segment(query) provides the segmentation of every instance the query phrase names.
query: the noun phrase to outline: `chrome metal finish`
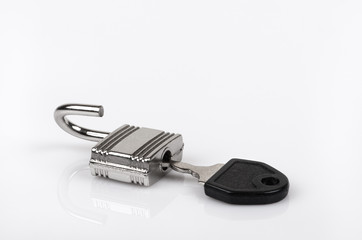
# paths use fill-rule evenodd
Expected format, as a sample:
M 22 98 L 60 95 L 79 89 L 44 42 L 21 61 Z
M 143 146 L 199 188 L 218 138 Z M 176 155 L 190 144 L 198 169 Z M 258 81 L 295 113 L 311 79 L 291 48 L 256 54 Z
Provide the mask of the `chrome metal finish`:
M 178 172 L 191 174 L 193 177 L 197 178 L 200 183 L 204 183 L 220 169 L 225 164 L 217 164 L 210 166 L 195 166 L 191 164 L 180 162 L 178 162 L 172 161 L 170 165 L 172 169 Z
M 143 128 L 128 125 L 124 125 L 110 134 L 102 141 L 97 144 L 92 150 L 90 165 L 92 175 L 105 177 L 124 182 L 133 183 L 148 186 L 152 184 L 169 172 L 170 168 L 165 167 L 167 163 L 163 162 L 165 154 L 170 154 L 173 161 L 181 161 L 182 157 L 183 143 L 181 134 L 175 134 L 153 129 Z
M 97 116 L 103 117 L 103 107 L 96 105 L 72 104 L 67 104 L 59 107 L 55 110 L 54 117 L 58 125 L 64 130 L 74 136 L 84 139 L 99 142 L 96 146 L 92 148 L 90 163 L 91 174 L 95 176 L 100 176 L 124 182 L 133 183 L 148 186 L 155 182 L 168 173 L 170 169 L 170 160 L 176 161 L 181 161 L 183 148 L 183 140 L 181 135 L 148 128 L 142 128 L 128 125 L 124 125 L 111 133 L 93 130 L 81 127 L 69 121 L 65 116 L 70 115 Z
M 72 104 L 67 104 L 59 106 L 54 113 L 54 117 L 56 122 L 63 130 L 72 135 L 86 140 L 98 142 L 110 134 L 108 132 L 98 131 L 85 128 L 75 124 L 66 118 L 67 115 L 74 115 L 91 116 L 102 117 L 104 112 L 103 107 L 99 105 Z

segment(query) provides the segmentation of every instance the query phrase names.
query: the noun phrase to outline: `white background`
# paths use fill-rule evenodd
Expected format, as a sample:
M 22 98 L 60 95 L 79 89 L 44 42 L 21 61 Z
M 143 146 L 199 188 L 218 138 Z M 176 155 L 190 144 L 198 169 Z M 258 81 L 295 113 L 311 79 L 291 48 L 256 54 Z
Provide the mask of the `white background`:
M 275 0 L 255 1 L 157 1 L 124 0 L 114 1 L 0 1 L 0 141 L 1 145 L 0 204 L 0 239 L 259 239 L 361 239 L 362 197 L 361 193 L 362 127 L 362 7 L 359 1 L 282 1 Z M 211 165 L 235 157 L 264 161 L 285 173 L 289 178 L 291 185 L 288 197 L 279 203 L 261 206 L 233 206 L 214 200 L 204 195 L 202 186 L 193 177 L 173 172 L 154 185 L 148 188 L 97 178 L 90 175 L 88 165 L 92 143 L 68 135 L 55 124 L 52 113 L 57 106 L 68 102 L 102 104 L 105 108 L 104 118 L 73 117 L 74 122 L 96 129 L 112 131 L 124 123 L 182 133 L 185 143 L 183 161 L 199 165 Z

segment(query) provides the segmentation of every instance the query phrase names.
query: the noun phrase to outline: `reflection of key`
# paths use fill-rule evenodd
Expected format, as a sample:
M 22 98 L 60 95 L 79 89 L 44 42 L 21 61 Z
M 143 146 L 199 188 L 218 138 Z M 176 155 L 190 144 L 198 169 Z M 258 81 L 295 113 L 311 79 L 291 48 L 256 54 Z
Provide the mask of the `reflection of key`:
M 229 203 L 236 204 L 262 204 L 273 203 L 281 200 L 288 194 L 289 183 L 287 178 L 284 174 L 264 163 L 260 162 L 238 159 L 232 159 L 225 164 L 217 164 L 209 167 L 201 166 L 196 166 L 181 162 L 171 162 L 171 168 L 177 172 L 188 173 L 197 178 L 200 183 L 204 183 L 205 194 L 216 199 Z

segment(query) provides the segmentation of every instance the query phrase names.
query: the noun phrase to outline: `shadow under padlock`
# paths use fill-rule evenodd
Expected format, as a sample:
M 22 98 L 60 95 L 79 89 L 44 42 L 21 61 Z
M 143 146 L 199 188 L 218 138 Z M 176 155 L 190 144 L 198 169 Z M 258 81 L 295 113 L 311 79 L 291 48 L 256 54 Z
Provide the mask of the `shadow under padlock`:
M 101 178 L 92 177 L 89 172 L 89 166 L 85 163 L 79 163 L 79 162 L 68 167 L 61 176 L 58 187 L 58 198 L 61 206 L 71 215 L 80 219 L 94 223 L 101 224 L 105 224 L 109 218 L 124 216 L 130 216 L 144 218 L 151 218 L 157 215 L 171 203 L 180 193 L 177 189 L 166 185 L 175 184 L 170 178 L 171 181 L 160 181 L 153 186 L 148 188 L 136 186 L 129 184 L 120 184 L 116 181 L 111 181 Z M 177 178 L 178 184 L 184 178 Z M 166 187 L 169 191 L 163 191 Z

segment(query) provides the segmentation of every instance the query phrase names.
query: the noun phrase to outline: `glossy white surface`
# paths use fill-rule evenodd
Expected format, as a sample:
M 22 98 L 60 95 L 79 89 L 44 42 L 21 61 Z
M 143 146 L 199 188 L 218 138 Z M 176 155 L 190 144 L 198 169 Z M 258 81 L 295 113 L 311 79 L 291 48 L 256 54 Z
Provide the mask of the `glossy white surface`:
M 361 1 L 304 1 L 297 3 L 289 1 L 136 1 L 0 1 L 0 94 L 1 110 L 0 239 L 265 239 L 361 239 L 362 197 L 361 193 L 362 141 L 362 60 Z M 74 117 L 76 123 L 110 132 L 124 123 L 182 133 L 185 141 L 184 162 L 208 166 L 235 157 L 264 161 L 285 173 L 291 184 L 289 196 L 279 203 L 262 206 L 232 206 L 206 197 L 194 178 L 173 172 L 149 189 L 90 176 L 88 165 L 90 150 L 94 143 L 75 138 L 62 131 L 53 121 L 53 111 L 59 105 L 68 102 L 103 104 L 106 112 L 104 118 Z

